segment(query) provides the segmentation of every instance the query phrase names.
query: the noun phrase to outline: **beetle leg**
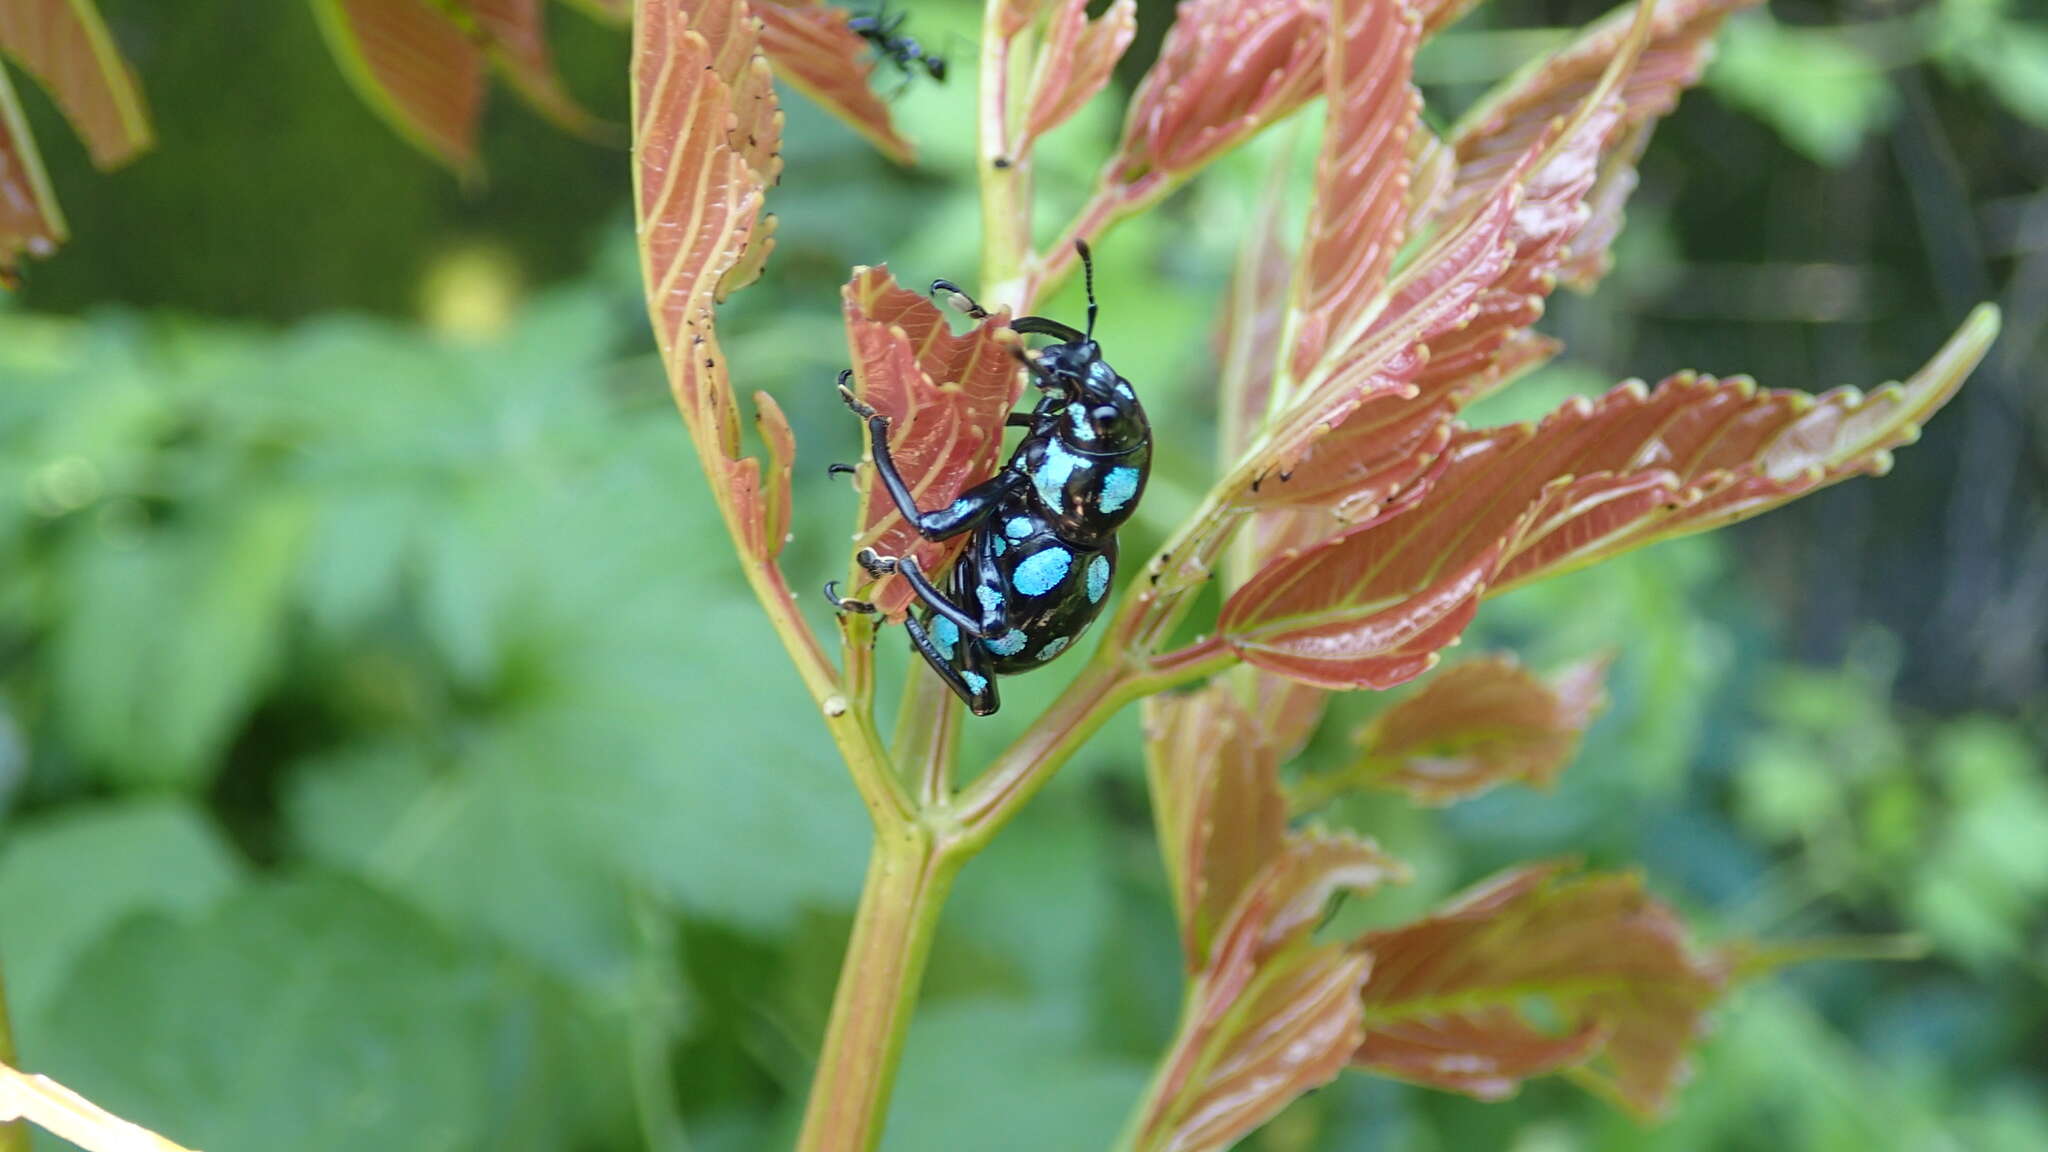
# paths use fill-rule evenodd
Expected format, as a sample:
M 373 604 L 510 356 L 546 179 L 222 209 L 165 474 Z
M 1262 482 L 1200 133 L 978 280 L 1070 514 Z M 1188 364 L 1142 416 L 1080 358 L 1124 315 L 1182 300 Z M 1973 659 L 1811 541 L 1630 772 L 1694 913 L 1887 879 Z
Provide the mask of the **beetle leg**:
M 1023 481 L 1022 473 L 1005 471 L 963 493 L 945 509 L 926 512 L 918 509 L 913 492 L 896 467 L 888 445 L 889 420 L 884 415 L 875 414 L 867 416 L 874 462 L 885 489 L 901 514 L 914 525 L 925 539 L 944 540 L 975 527 L 991 514 L 999 502 Z
M 1014 331 L 1025 334 L 1036 334 L 1050 336 L 1066 343 L 1082 343 L 1088 338 L 1083 332 L 1063 323 L 1044 317 L 1028 316 L 1014 319 L 1009 325 Z
M 823 590 L 826 599 L 837 610 L 843 612 L 852 612 L 871 615 L 879 611 L 874 604 L 867 601 L 843 597 L 838 594 L 837 587 L 838 582 L 834 580 L 826 583 Z
M 913 556 L 887 557 L 878 555 L 871 549 L 863 549 L 856 558 L 863 568 L 875 575 L 899 574 L 908 582 L 919 597 L 933 612 L 951 621 L 970 637 L 979 638 L 985 635 L 986 615 L 978 617 L 955 604 L 929 580 Z M 1007 626 L 999 623 L 998 632 Z
M 936 296 L 942 291 L 948 293 L 956 298 L 956 304 L 963 305 L 962 310 L 968 317 L 978 320 L 986 318 L 989 314 L 973 297 L 951 281 L 936 278 L 931 284 L 929 291 L 931 295 Z
M 978 716 L 991 715 L 999 709 L 999 701 L 994 679 L 976 645 L 963 638 L 955 642 L 957 662 L 941 653 L 924 625 L 914 616 L 906 619 L 906 629 L 914 647 L 954 693 Z

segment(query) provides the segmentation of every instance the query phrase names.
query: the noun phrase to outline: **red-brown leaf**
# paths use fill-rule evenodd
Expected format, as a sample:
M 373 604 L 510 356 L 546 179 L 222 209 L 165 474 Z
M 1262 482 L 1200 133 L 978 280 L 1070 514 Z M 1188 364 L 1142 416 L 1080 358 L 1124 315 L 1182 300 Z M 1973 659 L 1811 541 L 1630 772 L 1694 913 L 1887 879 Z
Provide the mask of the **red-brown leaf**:
M 1274 562 L 1226 601 L 1219 624 L 1227 641 L 1252 664 L 1329 687 L 1388 687 L 1422 672 L 1468 621 L 1479 597 L 1657 539 L 1702 530 L 1751 516 L 1826 484 L 1888 467 L 1890 449 L 1916 439 L 1919 423 L 1946 401 L 1986 350 L 1997 329 L 1996 311 L 1981 308 L 1919 374 L 1866 396 L 1846 388 L 1819 398 L 1681 376 L 1652 393 L 1632 383 L 1593 403 L 1576 401 L 1540 424 L 1460 433 L 1441 457 L 1442 468 L 1415 510 L 1371 523 Z
M 905 165 L 914 161 L 914 147 L 895 131 L 888 105 L 871 89 L 870 77 L 874 67 L 865 41 L 847 26 L 852 10 L 812 0 L 759 0 L 754 7 L 763 24 L 761 43 L 778 76 L 858 132 L 891 160 Z
M 1576 103 L 1522 138 L 1509 162 L 1488 170 L 1484 190 L 1393 284 L 1389 301 L 1364 330 L 1334 336 L 1302 384 L 1304 396 L 1269 446 L 1260 475 L 1281 474 L 1279 491 L 1261 495 L 1267 502 L 1322 503 L 1335 499 L 1369 507 L 1426 465 L 1398 436 L 1444 425 L 1473 392 L 1493 385 L 1508 369 L 1495 362 L 1514 335 L 1540 316 L 1551 277 L 1588 214 L 1584 201 L 1596 179 L 1601 152 L 1622 111 L 1615 97 L 1651 29 L 1650 21 L 1637 18 L 1592 82 L 1575 91 Z M 1402 199 L 1381 204 L 1385 227 L 1399 227 L 1410 207 L 1404 188 Z M 1350 434 L 1320 445 L 1331 429 L 1356 421 Z M 1284 494 L 1297 476 L 1308 496 Z M 1356 496 L 1343 493 L 1351 482 L 1362 485 Z
M 316 0 L 316 12 L 345 73 L 366 101 L 411 142 L 466 177 L 477 173 L 476 131 L 485 92 L 485 54 L 442 9 L 430 0 Z
M 1157 59 L 1133 97 L 1122 142 L 1106 176 L 1110 186 L 1158 185 L 1189 173 L 1300 106 L 1317 93 L 1322 79 L 1320 67 L 1327 17 L 1323 5 L 1313 0 L 1182 0 Z
M 65 237 L 64 220 L 48 184 L 36 146 L 4 69 L 0 69 L 0 287 L 14 287 L 20 257 L 25 254 L 41 258 L 52 254 Z
M 1359 992 L 1371 962 L 1366 956 L 1335 946 L 1324 946 L 1294 959 L 1260 983 L 1244 1011 L 1240 1026 L 1182 1110 L 1162 1147 L 1173 1152 L 1207 1152 L 1231 1148 L 1295 1099 L 1334 1080 L 1346 1068 L 1363 1037 Z
M 1028 152 L 1032 143 L 1075 115 L 1105 84 L 1136 32 L 1136 0 L 1114 0 L 1101 16 L 1091 20 L 1087 16 L 1088 0 L 1061 0 L 1051 19 L 1037 63 L 1024 136 L 1016 148 L 1019 153 Z
M 1293 274 L 1294 258 L 1283 231 L 1287 164 L 1278 165 L 1245 227 L 1224 309 L 1217 325 L 1216 343 L 1222 416 L 1222 459 L 1233 460 L 1243 453 L 1266 418 L 1286 313 L 1286 302 Z
M 1133 1147 L 1188 1152 L 1227 1148 L 1303 1093 L 1333 1079 L 1355 1053 L 1362 1039 L 1360 990 L 1369 965 L 1367 958 L 1340 945 L 1312 946 L 1308 940 L 1330 899 L 1340 891 L 1368 891 L 1403 874 L 1402 866 L 1367 843 L 1346 837 L 1295 836 L 1244 891 L 1218 932 L 1206 962 L 1197 975 L 1175 1044 L 1146 1104 Z
M 1437 675 L 1418 692 L 1385 711 L 1358 732 L 1359 759 L 1348 773 L 1360 782 L 1402 791 L 1423 804 L 1444 804 L 1512 781 L 1547 788 L 1576 752 L 1582 733 L 1605 700 L 1602 690 L 1606 661 L 1600 658 L 1575 665 L 1547 683 L 1507 658 L 1497 657 L 1462 663 Z
M 1510 1093 L 1520 1079 L 1590 1059 L 1592 1074 L 1610 1080 L 1619 1099 L 1641 1113 L 1660 1109 L 1682 1076 L 1687 1048 L 1699 1031 L 1702 1014 L 1723 991 L 1729 973 L 1723 960 L 1694 953 L 1675 914 L 1643 892 L 1639 878 L 1628 875 L 1566 875 L 1567 867 L 1551 863 L 1510 872 L 1461 896 L 1437 914 L 1401 928 L 1367 934 L 1359 943 L 1375 962 L 1363 992 L 1369 1036 L 1358 1052 L 1360 1062 L 1384 1074 L 1494 1099 Z M 1568 1023 L 1559 1035 L 1537 1030 L 1520 1013 L 1531 999 L 1545 999 Z
M 1868 394 L 1846 387 L 1815 397 L 1802 392 L 1758 390 L 1747 380 L 1724 382 L 1693 376 L 1674 377 L 1646 396 L 1640 386 L 1619 388 L 1589 407 L 1569 405 L 1529 433 L 1537 441 L 1580 444 L 1567 466 L 1580 479 L 1554 487 L 1533 505 L 1529 528 L 1512 546 L 1494 583 L 1500 591 L 1651 541 L 1713 528 L 1759 514 L 1815 489 L 1858 475 L 1880 475 L 1889 470 L 1892 449 L 1917 441 L 1920 425 L 1947 402 L 1988 348 L 1997 331 L 1996 310 L 1980 308 L 1922 370 L 1902 384 L 1889 384 Z
M 1286 804 L 1278 783 L 1278 759 L 1259 727 L 1227 683 L 1215 680 L 1196 693 L 1148 698 L 1144 704 L 1148 776 L 1160 841 L 1182 927 L 1184 950 L 1191 972 L 1204 966 L 1214 934 L 1255 877 L 1280 854 L 1285 833 Z
M 1488 1007 L 1459 1012 L 1375 1021 L 1355 1056 L 1354 1063 L 1390 1077 L 1496 1102 L 1514 1096 L 1522 1081 L 1583 1064 L 1599 1052 L 1610 1036 L 1596 1020 L 1559 1035 L 1534 1027 L 1509 1007 Z
M 1421 37 L 1421 22 L 1403 0 L 1335 0 L 1331 9 L 1332 31 L 1324 57 L 1324 88 L 1329 107 L 1292 315 L 1291 379 L 1308 380 L 1328 352 L 1349 350 L 1378 306 L 1396 253 L 1405 239 L 1411 133 L 1418 125 L 1421 97 L 1410 81 L 1414 56 Z
M 91 0 L 8 0 L 0 6 L 0 45 L 47 89 L 101 170 L 119 167 L 153 144 L 150 122 L 139 85 Z
M 1478 4 L 1481 0 L 1416 0 L 1415 7 L 1424 20 L 1425 33 L 1432 36 L 1460 18 L 1470 9 Z
M 474 17 L 478 30 L 491 55 L 511 85 L 530 106 L 567 131 L 590 136 L 598 131 L 598 121 L 569 94 L 554 64 L 545 28 L 544 0 L 459 0 Z
M 772 559 L 787 531 L 786 428 L 771 400 L 758 409 L 770 451 L 770 478 L 764 492 L 761 462 L 741 455 L 738 407 L 714 327 L 714 305 L 736 272 L 755 264 L 763 250 L 761 213 L 766 190 L 776 180 L 781 115 L 775 104 L 770 70 L 758 50 L 756 23 L 740 0 L 642 0 L 635 35 L 632 77 L 635 205 L 647 299 L 653 326 L 675 399 L 735 535 L 750 559 Z
M 968 488 L 992 476 L 996 468 L 1005 418 L 1023 387 L 1015 355 L 1016 341 L 1003 312 L 991 316 L 966 335 L 953 335 L 942 312 L 926 297 L 898 286 L 885 268 L 862 268 L 843 289 L 844 309 L 858 396 L 891 420 L 890 449 L 896 465 L 924 511 L 944 508 Z M 944 543 L 925 540 L 902 518 L 871 468 L 865 468 L 858 547 L 870 547 L 887 556 L 912 555 L 929 572 L 941 572 L 965 545 L 965 536 Z M 889 576 L 868 597 L 893 618 L 901 618 L 914 596 L 902 578 Z
M 1587 286 L 1604 270 L 1607 250 L 1620 226 L 1622 206 L 1634 184 L 1634 165 L 1655 123 L 1675 106 L 1680 94 L 1699 79 L 1711 54 L 1713 37 L 1729 13 L 1757 4 L 1760 0 L 1662 0 L 1654 14 L 1650 40 L 1621 91 L 1621 129 L 1601 170 L 1591 220 L 1571 243 L 1568 266 L 1561 260 L 1556 270 L 1567 280 Z M 1451 137 L 1459 168 L 1450 200 L 1452 213 L 1482 197 L 1543 126 L 1575 107 L 1596 84 L 1607 63 L 1627 37 L 1634 11 L 1625 7 L 1592 24 L 1568 46 L 1503 85 L 1467 114 Z
M 1251 669 L 1257 713 L 1263 736 L 1263 741 L 1282 764 L 1301 754 L 1322 721 L 1327 695 L 1322 689 L 1256 669 Z
M 772 559 L 779 554 L 789 535 L 792 515 L 791 479 L 796 449 L 794 435 L 779 404 L 766 392 L 756 391 L 754 395 L 757 428 L 768 450 L 768 461 L 762 495 L 763 555 Z

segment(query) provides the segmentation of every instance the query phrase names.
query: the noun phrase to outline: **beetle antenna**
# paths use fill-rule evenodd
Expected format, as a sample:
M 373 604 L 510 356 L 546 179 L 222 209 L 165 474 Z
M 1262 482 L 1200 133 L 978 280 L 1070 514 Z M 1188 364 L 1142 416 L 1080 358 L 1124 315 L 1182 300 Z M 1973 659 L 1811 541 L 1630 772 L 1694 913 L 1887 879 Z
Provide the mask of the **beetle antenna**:
M 1094 292 L 1092 255 L 1091 250 L 1085 241 L 1076 239 L 1075 246 L 1084 267 L 1084 279 L 1087 301 L 1087 322 L 1086 337 L 1091 339 L 1097 316 L 1098 308 Z

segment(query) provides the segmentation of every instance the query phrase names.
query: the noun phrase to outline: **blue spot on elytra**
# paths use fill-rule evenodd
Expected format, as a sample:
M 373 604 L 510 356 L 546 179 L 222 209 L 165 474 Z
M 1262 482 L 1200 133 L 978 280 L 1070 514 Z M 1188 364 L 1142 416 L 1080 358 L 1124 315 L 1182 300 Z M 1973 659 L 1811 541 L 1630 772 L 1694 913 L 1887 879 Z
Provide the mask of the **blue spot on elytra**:
M 1056 512 L 1063 511 L 1063 489 L 1073 472 L 1083 464 L 1082 459 L 1066 450 L 1056 439 L 1048 444 L 1045 459 L 1033 473 L 1033 482 L 1041 501 Z
M 1000 557 L 1006 553 L 1009 546 L 1008 541 L 1002 537 L 999 536 L 991 538 L 992 549 L 995 555 Z
M 1113 469 L 1103 481 L 1100 505 L 1101 510 L 1106 513 L 1114 513 L 1130 502 L 1137 490 L 1139 475 L 1137 468 L 1125 466 Z
M 1065 548 L 1052 547 L 1032 555 L 1018 565 L 1012 576 L 1012 581 L 1017 590 L 1029 596 L 1042 596 L 1049 592 L 1066 577 L 1071 567 L 1072 556 Z
M 972 671 L 961 671 L 962 680 L 969 686 L 972 694 L 979 695 L 986 690 L 988 682 L 985 677 Z
M 1030 535 L 1032 530 L 1032 524 L 1028 518 L 1020 516 L 1011 518 L 1004 527 L 1005 534 L 1012 539 L 1022 539 Z
M 1086 572 L 1086 592 L 1091 603 L 1099 603 L 1106 593 L 1111 575 L 1111 564 L 1106 556 L 1098 554 L 1091 561 Z
M 1065 650 L 1071 642 L 1071 637 L 1060 636 L 1055 638 L 1042 647 L 1037 654 L 1037 659 L 1041 661 L 1048 661 L 1055 657 Z
M 983 609 L 988 612 L 994 612 L 1000 607 L 1003 601 L 1002 593 L 997 589 L 987 585 L 977 585 L 976 590 L 976 596 Z
M 953 621 L 944 617 L 935 617 L 932 622 L 928 631 L 934 645 L 943 657 L 949 661 L 953 659 L 959 638 L 959 630 Z
M 999 656 L 1012 656 L 1023 650 L 1027 641 L 1026 633 L 1017 629 L 1012 629 L 1002 636 L 982 641 L 984 646 L 991 652 Z

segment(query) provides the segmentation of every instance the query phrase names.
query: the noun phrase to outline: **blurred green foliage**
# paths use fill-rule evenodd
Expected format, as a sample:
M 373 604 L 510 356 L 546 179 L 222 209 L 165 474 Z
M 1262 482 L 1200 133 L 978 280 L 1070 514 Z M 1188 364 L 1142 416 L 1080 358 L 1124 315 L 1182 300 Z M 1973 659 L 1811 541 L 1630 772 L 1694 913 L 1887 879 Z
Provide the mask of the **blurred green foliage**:
M 774 640 L 740 583 L 651 356 L 623 205 L 624 157 L 559 139 L 514 107 L 490 126 L 491 188 L 468 200 L 354 104 L 295 6 L 204 0 L 187 23 L 109 2 L 164 124 L 160 152 L 128 173 L 61 177 L 78 239 L 0 319 L 0 952 L 26 1063 L 208 1152 L 343 1148 L 753 1150 L 787 1143 L 809 1074 L 864 862 L 865 819 Z M 1673 1118 L 1644 1130 L 1560 1083 L 1495 1106 L 1352 1076 L 1296 1105 L 1254 1144 L 1263 1151 L 2048 1148 L 2044 716 L 2038 680 L 1958 678 L 1940 712 L 1905 703 L 1936 657 L 1871 620 L 1930 616 L 1939 593 L 1909 559 L 1961 551 L 1936 532 L 1967 416 L 1959 404 L 1886 482 L 1860 482 L 1743 534 L 1672 543 L 1490 603 L 1464 651 L 1515 650 L 1539 669 L 1613 649 L 1612 704 L 1553 793 L 1506 790 L 1439 813 L 1363 796 L 1337 812 L 1414 863 L 1418 881 L 1341 915 L 1385 924 L 1500 866 L 1559 853 L 1646 872 L 1713 937 L 1919 932 L 1933 951 L 1912 964 L 1821 964 L 1742 992 L 1719 1015 Z M 1881 196 L 1827 217 L 1867 225 L 1864 250 L 1801 249 L 1816 190 L 1899 183 L 1872 150 L 1920 123 L 1879 38 L 1826 32 L 1786 10 L 1736 30 L 1714 89 L 1769 128 L 1696 97 L 1653 147 L 1617 271 L 1599 297 L 1555 309 L 1574 354 L 1474 415 L 1519 420 L 1634 371 L 1757 368 L 1768 385 L 1869 384 L 1918 362 L 1944 326 L 1899 204 Z M 1147 821 L 1135 720 L 1114 722 L 959 880 L 911 1037 L 887 1146 L 912 1151 L 1101 1147 L 1137 1095 L 1178 1010 L 1179 957 Z M 740 385 L 774 391 L 800 440 L 791 581 L 807 588 L 838 572 L 851 496 L 821 473 L 858 442 L 829 385 L 844 358 L 834 289 L 852 263 L 889 260 L 904 280 L 973 273 L 977 235 L 965 123 L 963 82 L 915 86 L 897 107 L 926 165 L 894 173 L 839 127 L 793 101 L 776 259 L 721 320 Z M 1150 547 L 1211 474 L 1207 326 L 1244 210 L 1284 137 L 1275 136 L 1103 246 L 1104 328 L 1163 428 L 1155 484 L 1127 547 Z M 1979 1 L 1930 8 L 1929 60 L 1997 116 L 2038 114 L 2038 34 L 2011 6 Z M 1040 173 L 1048 227 L 1079 201 L 1116 118 L 1097 106 L 1053 139 Z M 572 79 L 601 108 L 624 49 L 615 34 L 559 16 Z M 1006 685 L 1004 713 L 967 728 L 969 764 L 1006 742 L 1059 684 L 1059 667 Z M 1849 277 L 1731 292 L 1734 261 L 1822 262 Z M 976 14 L 963 2 L 918 9 L 919 34 L 958 57 Z M 1382 702 L 1346 697 L 1304 767 L 1333 768 L 1348 727 Z M 1526 3 L 1483 8 L 1481 21 L 1565 24 L 1595 8 Z M 1970 128 L 1955 146 L 1986 194 L 2014 193 Z M 224 53 L 208 27 L 234 24 L 257 50 Z M 1454 111 L 1485 67 L 1432 90 Z M 900 643 L 883 641 L 883 684 L 905 666 Z M 276 101 L 219 101 L 261 80 Z

